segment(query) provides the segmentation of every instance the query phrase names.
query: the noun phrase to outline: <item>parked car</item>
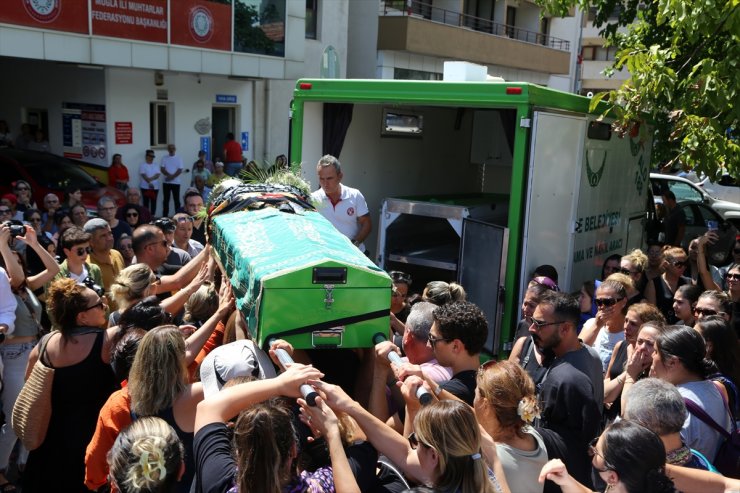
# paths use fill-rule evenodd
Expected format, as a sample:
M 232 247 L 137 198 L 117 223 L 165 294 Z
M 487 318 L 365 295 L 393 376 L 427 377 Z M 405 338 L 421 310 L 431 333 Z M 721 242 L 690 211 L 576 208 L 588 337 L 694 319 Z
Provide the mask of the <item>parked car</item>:
M 701 188 L 709 195 L 717 199 L 731 202 L 740 203 L 740 179 L 732 176 L 728 173 L 723 174 L 716 182 L 703 175 L 698 175 L 693 171 L 681 176 L 691 181 Z
M 723 218 L 733 223 L 736 227 L 740 227 L 740 203 L 716 199 L 699 186 L 688 179 L 677 176 L 651 173 L 650 176 L 653 194 L 657 200 L 665 190 L 671 190 L 674 194 L 678 202 L 688 202 L 704 204 L 710 207 L 718 213 Z
M 109 196 L 115 199 L 118 206 L 123 206 L 126 202 L 125 196 L 121 191 L 103 184 L 80 167 L 77 162 L 63 157 L 47 153 L 7 148 L 1 148 L 0 153 L 0 194 L 12 192 L 12 183 L 19 179 L 27 181 L 32 186 L 33 200 L 38 206 L 42 208 L 44 197 L 49 193 L 55 193 L 62 201 L 65 190 L 70 186 L 79 187 L 82 192 L 82 202 L 89 211 L 96 212 L 98 200 L 104 196 Z

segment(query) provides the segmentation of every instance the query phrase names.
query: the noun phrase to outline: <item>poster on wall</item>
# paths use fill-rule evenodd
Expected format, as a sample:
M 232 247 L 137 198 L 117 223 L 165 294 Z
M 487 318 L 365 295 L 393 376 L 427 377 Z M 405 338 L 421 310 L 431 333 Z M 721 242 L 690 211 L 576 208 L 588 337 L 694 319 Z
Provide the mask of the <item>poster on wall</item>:
M 63 31 L 84 34 L 88 34 L 88 0 L 2 0 L 2 8 L 0 8 L 0 22 L 4 23 L 27 26 L 38 28 Z
M 115 37 L 152 42 L 167 43 L 167 0 L 91 0 L 92 34 L 97 35 Z
M 232 9 L 230 3 L 216 0 L 180 0 L 171 3 L 171 43 L 182 45 L 229 51 L 231 50 Z
M 64 156 L 101 166 L 107 166 L 106 127 L 106 120 L 105 105 L 73 103 L 62 103 L 63 134 L 63 152 Z

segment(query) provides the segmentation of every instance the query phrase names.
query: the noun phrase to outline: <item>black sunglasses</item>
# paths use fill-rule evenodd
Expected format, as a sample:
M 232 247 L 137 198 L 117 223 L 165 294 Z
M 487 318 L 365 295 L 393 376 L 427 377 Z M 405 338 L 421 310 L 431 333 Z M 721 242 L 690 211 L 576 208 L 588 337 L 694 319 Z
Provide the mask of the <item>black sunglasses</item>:
M 4 214 L 12 212 L 11 211 L 11 209 L 7 208 L 4 208 L 0 209 L 0 214 Z
M 616 470 L 605 458 L 601 453 L 599 453 L 596 447 L 599 437 L 595 437 L 590 443 L 588 449 L 588 453 L 589 457 L 593 458 L 595 456 L 599 456 L 604 462 L 605 468 L 601 469 L 594 467 L 595 470 L 599 472 L 606 472 L 610 470 Z
M 102 299 L 98 299 L 100 300 L 95 304 L 91 306 L 84 309 L 84 311 L 88 311 L 96 308 L 101 307 L 105 305 L 105 303 Z
M 694 314 L 697 316 L 701 315 L 702 316 L 711 316 L 716 315 L 719 313 L 717 311 L 710 309 L 698 308 L 694 308 Z
M 729 272 L 726 276 L 726 279 L 729 281 L 740 281 L 740 274 L 729 274 Z M 740 253 L 740 251 L 737 252 Z
M 137 217 L 140 215 L 136 212 L 131 212 L 126 214 L 127 217 Z
M 617 298 L 619 299 L 611 298 L 597 298 L 593 301 L 595 302 L 597 306 L 601 307 L 602 306 L 609 307 L 613 306 L 618 302 L 622 300 L 624 298 Z
M 631 270 L 624 268 L 622 268 L 618 271 L 625 275 L 636 275 L 640 273 L 640 271 L 629 271 Z
M 532 323 L 531 325 L 535 326 L 537 330 L 541 330 L 544 327 L 552 325 L 556 325 L 561 324 L 565 322 L 564 320 L 552 322 L 548 322 L 543 320 L 537 320 L 533 318 L 532 319 Z
M 90 254 L 92 252 L 92 248 L 88 246 L 88 247 L 83 248 L 81 247 L 76 249 L 75 252 L 77 256 L 82 256 L 88 254 Z
M 685 267 L 687 266 L 688 262 L 686 261 L 670 261 L 669 263 L 678 268 Z

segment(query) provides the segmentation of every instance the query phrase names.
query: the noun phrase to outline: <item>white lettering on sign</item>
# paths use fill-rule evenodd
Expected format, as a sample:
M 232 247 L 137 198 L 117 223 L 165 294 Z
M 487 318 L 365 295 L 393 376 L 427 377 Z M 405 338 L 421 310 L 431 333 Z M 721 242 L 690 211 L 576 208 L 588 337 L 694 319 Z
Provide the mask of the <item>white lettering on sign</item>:
M 163 7 L 148 4 L 139 2 L 134 2 L 128 1 L 128 9 L 132 11 L 151 14 L 156 15 L 163 15 L 164 11 Z

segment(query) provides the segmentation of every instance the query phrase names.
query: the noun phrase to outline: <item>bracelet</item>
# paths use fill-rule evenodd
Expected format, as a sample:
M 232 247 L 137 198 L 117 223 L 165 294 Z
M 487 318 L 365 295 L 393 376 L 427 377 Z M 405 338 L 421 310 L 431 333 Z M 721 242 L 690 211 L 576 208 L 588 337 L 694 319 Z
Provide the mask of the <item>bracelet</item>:
M 434 391 L 434 395 L 437 397 L 439 397 L 439 396 L 443 390 L 444 389 L 440 386 L 442 385 L 438 385 Z

